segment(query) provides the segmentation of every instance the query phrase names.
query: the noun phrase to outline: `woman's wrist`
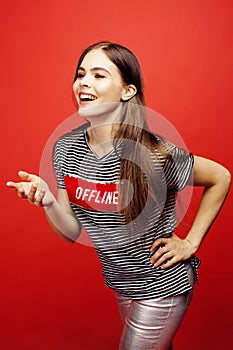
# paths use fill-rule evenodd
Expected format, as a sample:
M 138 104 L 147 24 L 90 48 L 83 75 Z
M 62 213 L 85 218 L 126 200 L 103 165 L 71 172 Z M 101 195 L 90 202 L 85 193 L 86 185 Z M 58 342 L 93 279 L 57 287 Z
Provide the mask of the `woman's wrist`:
M 193 254 L 195 254 L 199 248 L 200 244 L 200 242 L 198 240 L 188 236 L 186 236 L 185 240 L 190 244 Z
M 45 196 L 44 201 L 42 201 L 42 205 L 46 211 L 50 209 L 51 208 L 55 207 L 56 199 L 54 195 L 50 192 L 51 193 L 47 194 L 48 198 L 46 198 L 46 193 Z

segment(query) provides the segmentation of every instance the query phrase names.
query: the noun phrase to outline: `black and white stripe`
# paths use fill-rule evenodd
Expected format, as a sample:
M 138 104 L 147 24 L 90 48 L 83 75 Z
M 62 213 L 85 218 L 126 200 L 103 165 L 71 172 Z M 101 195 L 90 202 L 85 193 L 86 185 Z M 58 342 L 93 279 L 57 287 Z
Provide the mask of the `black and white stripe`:
M 115 212 L 104 212 L 83 208 L 71 202 L 74 214 L 80 221 L 90 236 L 95 247 L 102 265 L 102 270 L 106 285 L 113 289 L 122 295 L 134 299 L 144 299 L 159 298 L 179 294 L 191 289 L 186 267 L 187 262 L 181 262 L 166 270 L 152 266 L 150 262 L 150 254 L 149 250 L 154 240 L 160 237 L 169 237 L 176 227 L 176 213 L 175 208 L 176 192 L 182 190 L 190 177 L 193 163 L 193 156 L 173 145 L 166 144 L 170 157 L 165 157 L 158 152 L 158 157 L 153 159 L 155 167 L 162 167 L 167 190 L 162 219 L 156 210 L 149 210 L 149 215 L 143 217 L 146 223 L 146 231 L 140 232 L 139 226 L 135 223 L 133 236 L 124 220 L 123 214 Z M 113 150 L 99 160 L 88 146 L 85 128 L 74 130 L 60 138 L 57 142 L 54 149 L 54 167 L 59 188 L 65 189 L 63 176 L 70 176 L 98 183 L 116 183 L 120 167 L 119 150 Z

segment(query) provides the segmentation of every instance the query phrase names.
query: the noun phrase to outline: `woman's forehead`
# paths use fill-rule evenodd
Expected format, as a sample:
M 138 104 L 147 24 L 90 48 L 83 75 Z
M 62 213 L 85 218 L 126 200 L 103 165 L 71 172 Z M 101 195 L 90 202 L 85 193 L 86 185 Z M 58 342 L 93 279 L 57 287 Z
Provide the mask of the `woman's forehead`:
M 101 49 L 96 49 L 87 53 L 85 57 L 83 59 L 80 65 L 80 67 L 86 68 L 84 67 L 86 66 L 87 68 L 94 67 L 99 67 L 103 66 L 103 68 L 109 67 L 108 68 L 112 69 L 116 68 L 116 66 L 109 58 L 105 52 Z

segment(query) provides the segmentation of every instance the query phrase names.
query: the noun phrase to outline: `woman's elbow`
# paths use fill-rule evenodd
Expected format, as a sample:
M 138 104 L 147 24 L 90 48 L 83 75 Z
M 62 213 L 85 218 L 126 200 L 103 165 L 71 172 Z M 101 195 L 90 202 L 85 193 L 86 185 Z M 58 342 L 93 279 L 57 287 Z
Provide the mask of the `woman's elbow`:
M 221 190 L 226 193 L 224 194 L 227 194 L 230 188 L 231 182 L 231 175 L 230 171 L 226 168 L 222 166 L 221 167 L 219 172 L 218 170 L 218 175 L 217 173 L 215 184 L 220 186 L 218 187 L 223 189 Z
M 224 168 L 224 172 L 223 179 L 225 184 L 228 189 L 230 188 L 231 182 L 232 177 L 230 171 L 228 169 Z

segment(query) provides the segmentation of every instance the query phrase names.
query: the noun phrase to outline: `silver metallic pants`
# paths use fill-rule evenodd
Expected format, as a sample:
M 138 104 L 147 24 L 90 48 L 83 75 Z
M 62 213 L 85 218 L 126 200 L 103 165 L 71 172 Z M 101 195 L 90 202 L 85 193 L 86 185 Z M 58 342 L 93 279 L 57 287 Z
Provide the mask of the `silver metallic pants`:
M 119 312 L 124 327 L 120 343 L 118 350 L 173 350 L 172 341 L 187 310 L 193 294 L 193 288 L 192 290 L 179 295 L 158 299 L 144 300 L 140 301 L 136 300 L 132 300 L 116 294 Z M 192 269 L 188 264 L 187 267 L 190 281 L 194 287 L 194 281 Z

